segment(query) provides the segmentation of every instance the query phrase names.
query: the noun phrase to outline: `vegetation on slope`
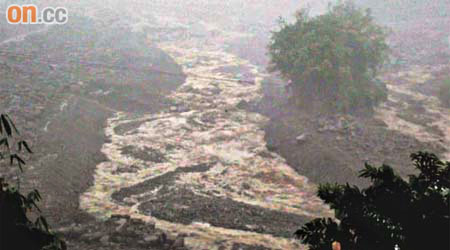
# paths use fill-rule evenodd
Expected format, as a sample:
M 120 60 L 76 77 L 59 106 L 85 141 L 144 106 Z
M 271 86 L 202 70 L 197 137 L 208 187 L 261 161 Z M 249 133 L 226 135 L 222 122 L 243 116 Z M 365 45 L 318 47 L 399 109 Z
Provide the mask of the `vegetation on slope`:
M 450 200 L 449 192 L 450 188 L 450 162 L 442 162 L 436 155 L 424 152 L 420 152 L 410 155 L 419 173 L 409 176 L 408 182 L 396 174 L 391 167 L 384 165 L 378 169 L 367 164 L 361 172 L 360 177 L 369 178 L 372 184 L 364 189 L 348 185 L 326 184 L 319 187 L 318 195 L 335 210 L 336 217 L 339 222 L 329 218 L 323 218 L 315 219 L 305 225 L 295 233 L 304 243 L 309 245 L 311 250 L 330 249 L 331 243 L 337 241 L 341 243 L 342 249 L 351 250 L 364 249 L 368 250 L 383 249 L 393 249 L 396 244 L 402 249 L 427 249 L 431 246 L 435 249 L 449 249 L 448 237 L 449 233 L 450 213 L 448 207 Z
M 379 69 L 387 57 L 388 47 L 386 43 L 386 33 L 383 28 L 375 24 L 369 10 L 365 11 L 357 8 L 350 1 L 332 6 L 326 14 L 314 17 L 310 17 L 305 9 L 297 13 L 295 23 L 288 23 L 281 18 L 280 23 L 280 30 L 273 33 L 271 42 L 269 46 L 269 54 L 271 58 L 270 71 L 279 71 L 284 78 L 291 81 L 290 88 L 295 96 L 305 100 L 317 99 L 328 107 L 345 112 L 353 111 L 357 107 L 371 108 L 386 97 L 386 90 L 382 83 L 375 79 Z
M 27 249 L 28 250 L 62 250 L 66 249 L 65 243 L 52 233 L 50 231 L 45 218 L 40 215 L 40 210 L 36 203 L 40 201 L 41 197 L 38 190 L 34 190 L 25 195 L 20 192 L 19 187 L 12 187 L 4 178 L 0 178 L 0 249 L 17 250 Z M 26 164 L 19 154 L 23 151 L 27 151 L 28 153 L 32 153 L 26 141 L 20 140 L 18 138 L 19 133 L 10 118 L 4 114 L 0 114 L 0 145 L 2 148 L 0 155 L 1 165 L 8 160 L 11 167 L 16 163 L 22 172 L 22 166 Z M 29 217 L 30 213 L 34 213 L 36 219 L 33 223 Z

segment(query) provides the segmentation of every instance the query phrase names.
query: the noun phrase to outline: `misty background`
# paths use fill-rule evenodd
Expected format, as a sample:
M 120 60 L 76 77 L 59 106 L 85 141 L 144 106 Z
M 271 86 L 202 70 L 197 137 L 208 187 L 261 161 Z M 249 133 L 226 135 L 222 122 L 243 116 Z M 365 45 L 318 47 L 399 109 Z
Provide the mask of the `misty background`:
M 446 0 L 356 0 L 357 7 L 370 8 L 377 24 L 386 26 L 391 55 L 378 79 L 386 84 L 389 98 L 370 113 L 350 115 L 304 108 L 291 102 L 286 82 L 277 72 L 267 73 L 270 57 L 267 49 L 273 32 L 279 30 L 279 16 L 293 22 L 296 11 L 306 7 L 312 16 L 326 13 L 329 1 L 259 0 L 128 0 L 40 0 L 32 2 L 40 7 L 66 7 L 69 11 L 69 23 L 59 26 L 29 25 L 10 25 L 0 17 L 0 110 L 11 116 L 35 151 L 28 159 L 25 173 L 18 177 L 16 169 L 0 169 L 1 174 L 15 181 L 19 179 L 24 190 L 38 189 L 44 194 L 41 205 L 52 226 L 66 238 L 70 249 L 163 249 L 173 247 L 196 249 L 276 249 L 306 249 L 298 242 L 290 239 L 294 230 L 313 218 L 334 214 L 315 194 L 317 185 L 324 182 L 351 183 L 363 187 L 368 185 L 358 175 L 365 162 L 390 165 L 404 177 L 415 172 L 408 164 L 410 153 L 420 150 L 430 150 L 445 159 L 450 160 L 450 110 L 439 101 L 439 84 L 450 74 L 450 3 Z M 0 13 L 10 4 L 26 4 L 25 0 L 0 0 Z

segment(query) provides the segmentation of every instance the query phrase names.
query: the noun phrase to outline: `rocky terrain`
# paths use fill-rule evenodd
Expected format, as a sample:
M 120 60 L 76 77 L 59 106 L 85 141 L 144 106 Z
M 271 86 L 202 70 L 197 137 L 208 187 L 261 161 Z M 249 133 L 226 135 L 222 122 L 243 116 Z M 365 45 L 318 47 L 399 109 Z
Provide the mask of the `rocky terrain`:
M 87 1 L 60 1 L 80 15 L 67 26 L 54 27 L 26 36 L 9 37 L 0 47 L 0 57 L 2 108 L 10 113 L 25 132 L 24 137 L 31 140 L 36 153 L 31 157 L 23 181 L 24 189 L 37 187 L 44 195 L 44 211 L 56 229 L 68 242 L 71 249 L 304 249 L 291 234 L 305 222 L 318 216 L 333 216 L 315 195 L 316 185 L 323 182 L 349 182 L 365 186 L 356 176 L 364 162 L 390 164 L 403 175 L 411 174 L 412 168 L 404 165 L 411 153 L 418 150 L 429 150 L 449 159 L 450 113 L 436 99 L 439 77 L 448 73 L 448 46 L 440 41 L 427 48 L 427 39 L 443 41 L 448 32 L 439 20 L 431 22 L 421 37 L 412 28 L 396 30 L 390 37 L 395 56 L 381 76 L 389 88 L 389 99 L 375 113 L 357 116 L 313 113 L 290 103 L 282 80 L 265 72 L 268 60 L 265 54 L 265 47 L 278 15 L 287 15 L 299 5 L 298 1 L 283 1 L 285 7 L 267 9 L 271 1 L 148 1 L 133 0 L 125 7 L 121 1 Z M 322 1 L 312 12 L 320 13 L 326 4 Z M 421 38 L 420 45 L 411 48 L 409 41 Z M 170 76 L 154 70 L 173 72 Z M 417 23 L 410 27 L 424 27 Z M 56 38 L 50 43 L 48 37 Z
M 394 6 L 387 13 L 383 4 L 379 2 L 355 1 L 362 6 L 374 8 L 373 12 L 378 22 L 390 29 L 389 41 L 392 52 L 392 59 L 379 78 L 387 84 L 389 91 L 389 100 L 377 109 L 374 116 L 370 114 L 361 114 L 357 116 L 336 115 L 321 111 L 315 111 L 289 102 L 289 95 L 284 88 L 285 83 L 275 75 L 266 78 L 263 85 L 264 97 L 259 103 L 243 103 L 242 108 L 259 112 L 271 118 L 265 129 L 267 142 L 270 149 L 278 153 L 287 160 L 288 164 L 315 182 L 348 182 L 365 185 L 357 176 L 357 171 L 363 167 L 365 162 L 377 165 L 385 163 L 391 165 L 406 177 L 414 168 L 403 163 L 408 162 L 410 153 L 419 150 L 426 150 L 438 153 L 445 159 L 449 159 L 450 114 L 448 108 L 444 107 L 438 99 L 440 82 L 450 72 L 448 58 L 450 51 L 448 16 L 434 14 L 450 8 L 441 1 L 429 1 L 425 10 L 415 6 L 425 3 L 409 3 L 418 12 L 417 16 L 395 6 L 401 3 L 386 3 Z M 265 55 L 268 33 L 263 30 L 254 36 L 233 41 L 228 50 L 234 52 L 258 65 L 267 65 L 268 59 Z
M 44 194 L 42 205 L 44 213 L 54 227 L 65 226 L 66 220 L 70 217 L 70 223 L 77 221 L 82 225 L 80 230 L 87 236 L 96 231 L 107 230 L 109 224 L 100 224 L 79 209 L 79 195 L 92 184 L 92 175 L 96 165 L 105 159 L 99 151 L 106 139 L 103 130 L 106 120 L 118 111 L 153 112 L 162 108 L 165 104 L 164 96 L 181 83 L 184 77 L 179 67 L 162 51 L 154 47 L 147 47 L 145 37 L 134 36 L 124 27 L 108 26 L 110 30 L 99 32 L 102 24 L 88 23 L 83 18 L 75 19 L 65 27 L 50 27 L 44 30 L 38 29 L 23 36 L 10 37 L 0 44 L 0 62 L 2 62 L 0 85 L 1 92 L 0 105 L 2 111 L 11 115 L 21 132 L 22 137 L 31 143 L 34 153 L 27 159 L 28 163 L 24 175 L 18 175 L 18 169 L 1 167 L 1 174 L 15 183 L 19 177 L 23 191 L 37 188 Z M 96 245 L 86 248 L 82 243 L 84 239 L 69 233 L 67 237 L 70 246 L 80 249 L 98 249 Z M 148 74 L 145 69 L 149 63 L 152 67 L 180 73 L 176 76 Z M 169 240 L 155 241 L 148 243 L 158 249 L 170 247 L 173 242 Z M 93 61 L 99 63 L 107 63 L 109 68 L 81 64 Z M 98 244 L 97 240 L 88 240 L 86 244 Z M 137 63 L 136 55 L 140 56 L 142 63 Z M 71 239 L 77 242 L 76 246 L 71 245 Z M 152 235 L 162 231 L 150 231 Z M 50 37 L 58 38 L 49 42 Z M 116 42 L 110 44 L 110 38 Z M 113 36 L 122 34 L 126 37 Z

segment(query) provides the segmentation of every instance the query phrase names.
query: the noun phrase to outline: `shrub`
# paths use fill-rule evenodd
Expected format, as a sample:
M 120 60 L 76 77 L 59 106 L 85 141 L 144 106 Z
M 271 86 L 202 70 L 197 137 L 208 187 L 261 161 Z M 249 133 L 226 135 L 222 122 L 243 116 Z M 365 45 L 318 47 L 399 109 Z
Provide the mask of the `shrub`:
M 386 33 L 383 28 L 375 24 L 369 10 L 363 11 L 357 8 L 350 2 L 344 2 L 330 7 L 328 13 L 314 17 L 310 17 L 306 10 L 301 10 L 297 13 L 295 23 L 288 23 L 281 18 L 280 23 L 280 30 L 273 33 L 269 47 L 270 63 L 269 70 L 273 72 L 277 71 L 287 80 L 291 81 L 291 89 L 295 92 L 293 96 L 305 98 L 315 97 L 328 106 L 347 113 L 357 107 L 372 107 L 386 98 L 386 90 L 382 83 L 375 80 L 379 69 L 387 58 L 388 47 L 386 43 Z
M 40 193 L 36 189 L 25 195 L 20 192 L 19 187 L 12 187 L 4 178 L 0 178 L 0 249 L 15 250 L 62 250 L 66 249 L 65 243 L 50 232 L 46 219 L 40 215 L 40 210 L 36 203 L 41 200 Z M 0 113 L 0 146 L 3 150 L 0 150 L 0 161 L 8 161 L 11 166 L 16 163 L 21 171 L 25 162 L 19 154 L 23 151 L 32 152 L 26 141 L 16 139 L 19 133 L 11 119 L 6 115 Z M 26 216 L 31 210 L 38 214 L 37 219 L 33 222 Z
M 349 250 L 356 250 L 363 249 L 370 250 L 393 249 L 397 243 L 401 249 L 449 249 L 448 235 L 450 235 L 450 215 L 449 206 L 450 198 L 449 194 L 450 186 L 450 162 L 443 162 L 434 154 L 419 152 L 411 156 L 415 166 L 419 170 L 418 174 L 409 176 L 408 182 L 396 174 L 391 167 L 384 165 L 378 169 L 367 164 L 361 172 L 360 177 L 369 178 L 372 183 L 369 187 L 361 190 L 357 186 L 324 184 L 319 187 L 318 196 L 334 209 L 338 222 L 330 218 L 323 218 L 315 219 L 305 225 L 295 233 L 304 243 L 309 245 L 311 250 L 331 249 L 331 242 L 337 241 L 342 244 L 342 249 Z

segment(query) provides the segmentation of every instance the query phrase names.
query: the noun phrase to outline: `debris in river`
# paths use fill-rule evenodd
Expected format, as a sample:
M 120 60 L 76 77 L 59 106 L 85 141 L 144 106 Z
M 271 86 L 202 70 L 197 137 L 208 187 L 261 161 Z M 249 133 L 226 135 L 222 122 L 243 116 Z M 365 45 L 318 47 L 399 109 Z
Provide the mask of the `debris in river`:
M 281 249 L 297 249 L 301 248 L 298 244 L 278 236 L 288 229 L 286 225 L 282 230 L 274 225 L 266 227 L 266 235 L 246 231 L 241 222 L 225 221 L 217 221 L 217 215 L 212 217 L 208 207 L 218 203 L 223 205 L 214 211 L 231 211 L 231 216 L 242 217 L 250 212 L 249 220 L 266 222 L 269 215 L 279 218 L 291 218 L 284 223 L 300 223 L 306 218 L 328 215 L 332 216 L 329 209 L 315 195 L 315 186 L 308 183 L 307 179 L 297 173 L 278 155 L 263 153 L 269 151 L 265 148 L 263 125 L 269 120 L 261 115 L 237 108 L 240 102 L 251 103 L 261 98 L 261 80 L 265 75 L 255 66 L 214 46 L 210 48 L 203 46 L 201 50 L 194 48 L 189 44 L 169 43 L 161 45 L 162 49 L 174 56 L 176 62 L 182 65 L 188 76 L 183 86 L 168 96 L 177 102 L 177 106 L 187 107 L 189 111 L 180 113 L 172 108 L 159 114 L 145 116 L 138 118 L 130 118 L 123 114 L 119 114 L 107 122 L 106 135 L 111 138 L 111 143 L 104 144 L 103 151 L 109 160 L 98 165 L 94 185 L 81 198 L 81 206 L 89 212 L 102 216 L 112 213 L 128 214 L 151 222 L 156 222 L 157 227 L 172 233 L 196 233 L 184 243 L 195 249 L 214 246 L 217 238 L 232 243 L 259 245 Z M 255 84 L 242 84 L 238 82 L 194 78 L 188 75 L 217 75 L 217 78 L 233 78 L 228 73 L 217 73 L 216 69 L 226 67 L 238 67 L 242 65 L 248 67 Z M 161 153 L 166 161 L 154 162 L 122 152 L 124 145 L 130 145 L 135 149 L 150 147 Z M 142 184 L 168 177 L 176 179 L 165 183 L 159 192 L 153 193 Z M 138 121 L 144 121 L 131 133 L 117 133 L 115 128 Z M 193 171 L 192 166 L 209 162 L 217 162 L 204 171 Z M 124 196 L 130 205 L 112 199 L 113 194 L 121 191 Z M 132 165 L 140 166 L 137 172 L 122 172 L 115 170 Z M 196 222 L 191 223 L 190 217 L 203 221 L 202 227 Z M 201 57 L 207 58 L 200 64 L 194 63 Z M 162 196 L 166 202 L 167 208 L 162 207 Z M 177 145 L 169 149 L 167 145 Z M 193 67 L 187 67 L 193 62 Z M 201 202 L 188 203 L 197 200 Z M 292 220 L 293 216 L 299 219 Z
M 302 133 L 302 134 L 296 137 L 297 143 L 302 143 L 306 142 L 308 135 L 307 133 Z

